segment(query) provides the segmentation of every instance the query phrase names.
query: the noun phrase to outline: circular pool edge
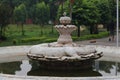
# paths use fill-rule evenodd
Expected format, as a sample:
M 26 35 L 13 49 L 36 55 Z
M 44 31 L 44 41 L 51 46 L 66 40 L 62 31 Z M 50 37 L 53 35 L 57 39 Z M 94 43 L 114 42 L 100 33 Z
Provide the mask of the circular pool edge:
M 120 76 L 113 76 L 97 77 L 98 76 L 94 77 L 53 77 L 45 76 L 47 77 L 39 76 L 20 76 L 5 74 L 0 74 L 0 80 L 59 80 L 57 79 L 62 80 L 67 80 L 65 79 L 70 80 L 77 80 L 75 79 L 81 80 L 79 79 L 86 80 L 90 80 L 88 79 L 92 80 L 96 80 L 100 79 L 111 80 L 115 79 L 118 80 L 120 79 Z M 9 61 L 13 61 L 11 60 L 15 61 L 24 59 L 28 59 L 26 55 L 28 53 L 29 49 L 31 46 L 10 46 L 6 47 L 0 47 L 0 61 L 5 62 L 4 60 L 1 60 L 9 57 Z M 111 61 L 111 60 L 114 61 L 120 62 L 120 47 L 109 46 L 95 45 L 80 45 L 83 46 L 89 46 L 94 47 L 97 51 L 101 52 L 102 50 L 103 54 L 103 57 L 100 59 L 98 60 Z M 17 56 L 21 57 L 18 59 L 17 57 L 16 59 L 13 57 Z

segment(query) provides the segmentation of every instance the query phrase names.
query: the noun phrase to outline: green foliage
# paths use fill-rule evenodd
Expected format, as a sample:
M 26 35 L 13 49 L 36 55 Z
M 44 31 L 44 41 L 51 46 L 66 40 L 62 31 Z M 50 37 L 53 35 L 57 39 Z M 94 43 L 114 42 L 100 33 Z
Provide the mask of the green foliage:
M 108 36 L 108 32 L 102 32 L 98 34 L 84 35 L 86 36 L 77 37 L 73 37 L 74 42 L 75 41 L 84 40 L 96 39 L 106 37 Z
M 41 41 L 41 42 L 45 39 L 47 38 L 45 37 L 32 37 L 30 38 L 25 38 L 21 39 L 21 42 L 28 42 L 37 41 Z
M 58 9 L 58 5 L 56 5 L 56 0 L 49 0 L 50 13 L 50 20 L 53 22 L 55 22 L 57 14 Z
M 69 0 L 68 0 L 64 2 L 64 6 L 62 5 L 60 5 L 58 9 L 57 16 L 58 20 L 62 15 L 63 17 L 63 13 L 66 12 L 68 17 L 69 13 L 69 10 L 70 12 L 69 5 Z
M 47 42 L 56 42 L 57 40 L 57 38 L 49 38 L 49 39 L 46 37 L 33 37 L 31 38 L 25 38 L 21 39 L 22 44 L 23 43 L 34 42 L 36 41 L 40 43 Z
M 76 0 L 74 5 L 73 8 L 73 19 L 75 22 L 76 20 L 78 24 L 90 25 L 96 23 L 98 23 L 100 16 L 100 14 L 97 8 L 94 3 L 90 0 L 80 0 L 78 1 Z
M 19 42 L 18 41 L 17 39 L 13 39 L 13 45 L 15 45 Z
M 44 37 L 34 37 L 30 38 L 24 38 L 20 40 L 25 43 L 29 42 L 38 41 L 42 43 L 45 42 L 56 42 L 57 40 L 57 38 L 50 37 L 52 38 Z M 87 35 L 79 37 L 73 37 L 74 42 L 75 41 L 84 40 L 94 39 L 101 38 L 108 36 L 108 32 L 100 32 L 102 33 L 98 34 Z
M 50 39 L 45 39 L 44 42 L 57 42 L 57 38 L 48 38 Z
M 36 21 L 37 24 L 45 25 L 43 24 L 48 23 L 49 19 L 49 9 L 48 5 L 47 5 L 43 2 L 39 3 L 37 3 L 36 6 L 36 12 L 35 13 L 36 17 L 35 15 Z
M 108 0 L 109 10 L 110 10 L 110 19 L 111 19 L 115 21 L 116 20 L 116 0 Z M 120 5 L 120 1 L 119 1 L 119 5 Z M 119 8 L 120 11 L 120 8 Z M 120 7 L 120 6 L 119 7 Z
M 10 62 L 6 63 L 8 62 L 2 63 L 0 65 L 0 70 L 1 70 L 6 74 L 15 74 L 13 73 L 17 70 L 20 70 L 20 67 L 19 67 L 22 63 L 23 62 L 12 61 L 14 62 Z M 9 69 L 8 67 L 9 65 Z
M 97 22 L 105 24 L 109 22 L 109 20 L 114 19 L 115 21 L 116 15 L 116 0 L 74 0 L 74 3 L 72 4 L 73 10 L 72 8 L 73 12 L 73 19 L 78 21 L 80 25 L 81 24 L 86 24 L 88 25 L 91 23 Z M 8 4 L 14 9 L 20 5 L 23 4 L 26 6 L 27 19 L 32 19 L 34 23 L 35 21 L 35 20 L 36 5 L 43 2 L 45 3 L 45 6 L 48 6 L 50 11 L 46 13 L 50 13 L 50 19 L 48 17 L 48 20 L 50 20 L 54 21 L 57 16 L 58 15 L 59 15 L 59 17 L 66 11 L 68 14 L 70 10 L 69 1 L 71 0 L 0 0 L 0 3 L 4 3 Z M 62 4 L 63 6 L 63 12 L 62 9 Z M 56 13 L 58 12 L 58 14 Z M 89 24 L 87 24 L 88 22 Z
M 112 5 L 108 4 L 110 3 L 108 2 L 112 0 L 99 0 L 101 1 L 97 0 L 94 0 L 95 6 L 97 6 L 98 9 L 100 14 L 100 23 L 102 24 L 106 24 L 110 22 L 111 18 L 112 14 L 111 16 L 111 11 L 110 6 Z M 115 6 L 115 5 L 114 4 L 114 6 Z
M 0 3 L 0 39 L 3 39 L 5 36 L 5 27 L 9 24 L 10 18 L 12 14 L 10 13 L 12 13 L 12 9 L 9 5 L 9 4 L 2 3 L 1 5 Z
M 100 14 L 98 9 L 97 6 L 95 6 L 94 0 L 78 0 L 80 1 L 75 0 L 75 2 L 73 6 L 73 10 L 72 17 L 74 24 L 78 25 L 78 26 L 82 25 L 86 25 L 86 26 L 90 27 L 90 33 L 93 34 L 94 34 L 95 31 L 96 33 L 97 29 L 96 27 L 96 32 L 94 29 L 94 25 L 95 25 L 99 24 L 100 18 Z M 78 37 L 80 32 L 78 28 Z
M 22 31 L 22 35 L 25 35 L 25 33 L 23 25 L 25 22 L 27 17 L 27 13 L 25 4 L 20 4 L 17 8 L 16 6 L 14 10 L 14 14 L 15 20 L 16 22 L 21 24 Z
M 15 7 L 14 12 L 15 21 L 18 22 L 24 23 L 26 19 L 27 15 L 26 6 L 23 4 L 22 4 L 17 7 Z
M 20 34 L 21 28 L 17 27 L 16 26 L 17 31 L 14 31 L 14 29 L 10 29 L 10 30 L 4 27 L 7 26 L 9 24 L 9 20 L 13 12 L 14 12 L 14 16 L 16 22 L 20 22 L 25 23 L 25 20 L 28 19 L 32 19 L 33 23 L 41 24 L 41 26 L 48 24 L 49 19 L 50 20 L 55 21 L 58 14 L 60 18 L 60 16 L 64 13 L 61 12 L 67 11 L 67 17 L 69 14 L 70 9 L 69 2 L 71 0 L 0 0 L 0 25 L 1 31 L 0 35 L 7 34 L 7 37 L 10 38 L 11 42 L 9 43 L 13 43 L 14 41 L 13 39 L 17 38 L 15 41 L 16 42 L 17 40 L 18 44 L 21 37 L 21 39 L 25 38 L 36 37 L 40 37 L 42 33 L 43 37 L 44 35 L 53 37 L 57 37 L 58 36 L 58 32 L 50 33 L 50 30 L 45 30 L 49 28 L 46 27 L 42 29 L 39 27 L 38 26 L 36 31 L 35 27 L 36 28 L 35 26 L 30 29 L 30 31 L 25 28 L 26 34 L 25 36 L 20 36 Z M 95 23 L 96 24 L 102 23 L 104 25 L 109 23 L 111 19 L 112 20 L 115 20 L 116 16 L 116 1 L 114 0 L 75 0 L 73 4 L 72 5 L 73 16 L 72 17 L 74 23 L 71 24 L 78 24 L 75 26 L 79 26 L 82 24 L 93 27 Z M 82 39 L 91 38 L 95 38 L 98 36 L 93 35 L 91 36 L 87 36 Z M 85 33 L 83 33 L 81 31 L 80 35 Z M 62 4 L 63 6 L 63 11 L 62 10 Z M 99 37 L 101 36 L 99 35 L 98 35 Z M 24 34 L 24 29 L 23 32 Z M 77 39 L 79 38 L 74 38 Z M 12 21 L 11 19 L 10 21 Z M 50 41 L 49 39 L 48 41 Z M 14 11 L 13 10 L 14 8 Z M 2 33 L 3 32 L 5 33 Z M 28 40 L 29 42 L 29 39 Z M 33 40 L 34 42 L 34 39 Z
M 0 0 L 0 4 L 1 3 L 9 4 L 14 10 L 14 7 L 19 5 L 25 1 L 23 0 Z
M 59 37 L 59 35 L 57 31 L 56 31 L 54 27 L 53 30 L 54 28 L 54 33 L 51 32 L 51 27 L 53 26 L 49 25 L 46 25 L 42 28 L 44 33 L 43 33 L 42 37 L 40 33 L 41 30 L 39 25 L 24 25 L 24 28 L 26 32 L 26 35 L 24 36 L 21 35 L 21 30 L 20 32 L 21 27 L 14 25 L 8 25 L 8 27 L 6 29 L 6 33 L 7 39 L 6 41 L 2 41 L 0 42 L 0 46 L 4 46 L 19 45 L 32 45 L 48 42 L 56 42 L 58 37 Z M 81 37 L 75 37 L 76 35 L 76 31 L 72 33 L 73 39 L 75 41 L 85 40 L 88 39 L 99 38 L 104 37 L 104 35 L 108 36 L 105 31 L 106 31 L 105 28 L 103 33 L 102 30 L 103 32 L 103 28 L 99 34 L 96 34 L 96 36 L 92 35 L 94 36 L 90 36 L 88 31 L 87 29 L 83 32 L 81 32 Z

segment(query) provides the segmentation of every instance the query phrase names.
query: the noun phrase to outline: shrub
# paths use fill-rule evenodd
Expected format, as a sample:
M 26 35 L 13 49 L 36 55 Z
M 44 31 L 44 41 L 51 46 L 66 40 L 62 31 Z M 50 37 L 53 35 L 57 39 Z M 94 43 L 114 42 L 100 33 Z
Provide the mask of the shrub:
M 52 39 L 47 39 L 43 41 L 45 42 L 56 42 L 57 40 L 57 38 L 50 38 Z
M 98 34 L 87 35 L 79 37 L 73 37 L 74 42 L 75 41 L 82 40 L 86 40 L 95 39 L 102 38 L 108 36 L 108 32 L 102 32 Z
M 37 41 L 41 41 L 47 38 L 45 37 L 34 37 L 30 38 L 25 38 L 21 39 L 21 42 L 30 42 Z
M 13 39 L 12 41 L 13 45 L 15 45 L 19 42 L 18 41 L 17 39 Z
M 73 37 L 71 38 L 75 41 L 79 41 L 80 39 L 80 37 Z

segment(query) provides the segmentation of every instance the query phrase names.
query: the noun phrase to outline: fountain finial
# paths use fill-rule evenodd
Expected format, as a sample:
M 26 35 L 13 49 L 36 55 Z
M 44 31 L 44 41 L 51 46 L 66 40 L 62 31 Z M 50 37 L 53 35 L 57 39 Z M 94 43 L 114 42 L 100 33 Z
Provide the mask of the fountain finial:
M 63 16 L 66 16 L 66 12 L 65 13 L 64 11 Z
M 63 15 L 64 16 L 59 18 L 61 19 L 59 19 L 61 24 L 66 25 L 71 23 L 71 18 L 67 16 L 66 17 L 66 12 L 64 12 Z

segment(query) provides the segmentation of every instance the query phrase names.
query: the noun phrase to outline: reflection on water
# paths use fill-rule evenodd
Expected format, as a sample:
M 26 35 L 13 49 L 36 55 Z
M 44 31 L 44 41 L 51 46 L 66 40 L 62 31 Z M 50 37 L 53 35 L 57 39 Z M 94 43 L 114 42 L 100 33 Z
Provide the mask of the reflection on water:
M 37 62 L 33 62 L 26 60 L 22 60 L 24 61 L 17 62 L 1 63 L 0 66 L 0 72 L 6 74 L 12 74 L 24 76 L 30 75 L 33 76 L 54 76 L 69 77 L 74 77 L 89 76 L 109 76 L 113 75 L 111 76 L 118 74 L 116 75 L 120 75 L 120 63 L 117 63 L 118 68 L 117 66 L 116 68 L 116 62 L 99 61 L 95 61 L 95 64 L 93 64 L 93 69 L 86 70 L 74 71 L 56 71 L 44 70 L 39 68 L 39 64 Z
M 17 70 L 20 70 L 20 66 L 21 62 L 10 62 L 8 63 L 1 63 L 0 66 L 0 72 L 6 74 L 15 74 L 16 69 Z
M 95 70 L 102 74 L 103 76 L 107 76 L 120 75 L 120 63 L 114 62 L 100 61 L 96 61 L 95 68 Z
M 93 76 L 102 76 L 99 72 L 91 70 L 81 71 L 55 71 L 47 70 L 37 69 L 35 70 L 31 70 L 28 74 L 28 75 L 39 76 L 52 76 L 65 77 L 80 77 Z
M 27 73 L 31 70 L 32 66 L 30 65 L 28 60 L 23 60 L 21 65 L 20 66 L 21 70 L 17 71 L 15 71 L 15 75 L 18 75 L 27 76 Z

